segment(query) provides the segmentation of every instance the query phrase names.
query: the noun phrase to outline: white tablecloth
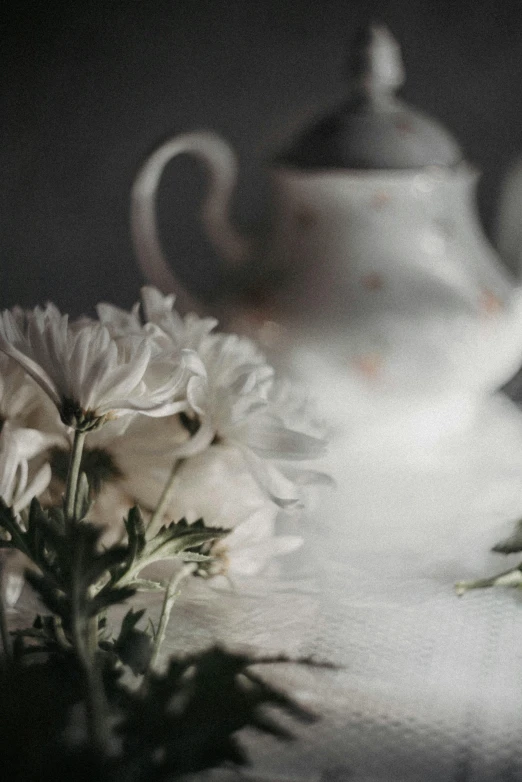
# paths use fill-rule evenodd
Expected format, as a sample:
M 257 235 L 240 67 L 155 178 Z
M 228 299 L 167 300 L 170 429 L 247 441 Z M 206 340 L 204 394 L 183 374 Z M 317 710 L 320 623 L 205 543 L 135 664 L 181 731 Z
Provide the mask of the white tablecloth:
M 473 426 L 413 459 L 395 452 L 354 452 L 349 438 L 336 441 L 324 466 L 334 474 L 339 488 L 323 494 L 318 507 L 302 524 L 305 548 L 279 561 L 270 572 L 237 583 L 235 591 L 217 589 L 209 583 L 193 578 L 173 611 L 166 653 L 193 649 L 218 641 L 233 647 L 249 647 L 256 652 L 311 656 L 341 665 L 338 670 L 314 669 L 286 664 L 264 669 L 266 675 L 320 715 L 318 723 L 304 726 L 284 718 L 296 733 L 296 741 L 286 744 L 248 732 L 242 738 L 252 757 L 251 779 L 293 782 L 396 780 L 436 780 L 442 782 L 514 782 L 522 779 L 522 601 L 516 590 L 475 591 L 457 599 L 452 586 L 457 579 L 478 577 L 503 569 L 517 559 L 488 554 L 490 546 L 509 533 L 514 520 L 522 514 L 522 414 L 506 399 L 499 396 L 483 403 Z M 209 779 L 236 780 L 234 771 L 213 772 Z M 156 611 L 160 602 L 155 596 L 151 603 Z
M 269 675 L 322 717 L 313 726 L 294 725 L 298 739 L 289 745 L 251 735 L 244 738 L 254 762 L 253 779 L 309 782 L 351 780 L 439 780 L 443 782 L 484 782 L 522 780 L 522 601 L 517 590 L 474 591 L 459 599 L 452 588 L 456 579 L 480 577 L 503 569 L 518 560 L 488 553 L 491 546 L 511 531 L 513 521 L 522 514 L 522 415 L 509 401 L 499 396 L 482 404 L 474 425 L 465 433 L 459 433 L 415 463 L 392 454 L 354 456 L 347 441 L 334 444 L 328 463 L 338 482 L 338 490 L 325 496 L 319 509 L 306 521 L 306 549 L 280 562 L 279 573 L 238 584 L 238 593 L 225 595 L 212 591 L 207 584 L 195 583 L 178 608 L 172 626 L 172 645 L 220 639 L 230 644 L 248 643 L 257 650 L 316 656 L 342 665 L 338 672 L 286 666 L 272 670 Z

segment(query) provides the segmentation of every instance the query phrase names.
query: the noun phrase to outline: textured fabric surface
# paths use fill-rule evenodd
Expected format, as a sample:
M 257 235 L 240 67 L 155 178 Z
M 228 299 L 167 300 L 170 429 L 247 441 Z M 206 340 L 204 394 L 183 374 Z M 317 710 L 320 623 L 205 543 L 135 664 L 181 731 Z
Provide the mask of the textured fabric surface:
M 316 669 L 286 664 L 263 669 L 265 674 L 321 717 L 313 726 L 282 720 L 294 729 L 297 739 L 287 744 L 247 733 L 242 737 L 254 763 L 246 775 L 253 780 L 299 782 L 402 780 L 433 780 L 443 782 L 489 782 L 522 780 L 522 606 L 519 593 L 513 590 L 474 591 L 458 599 L 452 587 L 457 579 L 478 577 L 504 569 L 517 559 L 488 554 L 490 546 L 509 533 L 513 522 L 522 512 L 522 414 L 507 400 L 499 396 L 483 404 L 470 431 L 451 437 L 417 463 L 393 451 L 355 456 L 348 439 L 336 442 L 325 465 L 337 479 L 338 489 L 324 494 L 302 528 L 306 541 L 303 550 L 282 559 L 262 576 L 237 582 L 235 590 L 194 579 L 186 588 L 172 615 L 166 654 L 201 647 L 217 640 L 235 648 L 246 646 L 261 654 L 282 652 L 297 656 L 311 656 L 338 664 L 339 670 Z M 237 773 L 225 770 L 209 774 L 208 780 L 238 780 Z M 158 596 L 147 600 L 154 613 L 160 608 Z
M 507 533 L 522 510 L 522 417 L 508 401 L 499 397 L 483 403 L 470 430 L 449 438 L 416 464 L 392 452 L 356 459 L 347 440 L 338 442 L 330 456 L 330 467 L 338 482 L 338 490 L 325 497 L 307 526 L 308 549 L 300 556 L 301 579 L 293 581 L 289 570 L 271 583 L 264 598 L 262 583 L 254 597 L 252 585 L 234 599 L 243 616 L 236 625 L 223 602 L 228 637 L 249 639 L 263 648 L 312 655 L 341 664 L 337 672 L 294 669 L 272 673 L 322 717 L 317 724 L 298 729 L 299 741 L 287 747 L 253 738 L 249 742 L 259 778 L 298 780 L 426 780 L 487 782 L 522 779 L 522 642 L 522 607 L 518 591 L 475 591 L 457 599 L 453 589 L 454 581 L 500 571 L 517 560 L 489 554 L 490 547 Z M 299 573 L 295 555 L 292 565 Z

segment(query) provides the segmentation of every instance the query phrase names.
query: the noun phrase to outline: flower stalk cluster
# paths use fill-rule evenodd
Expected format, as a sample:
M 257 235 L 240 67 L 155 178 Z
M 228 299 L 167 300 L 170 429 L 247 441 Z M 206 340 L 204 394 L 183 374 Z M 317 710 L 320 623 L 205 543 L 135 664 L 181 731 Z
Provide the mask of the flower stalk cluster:
M 216 332 L 216 321 L 177 314 L 173 299 L 146 287 L 140 303 L 129 312 L 104 304 L 98 305 L 98 318 L 72 321 L 51 305 L 28 312 L 9 310 L 0 315 L 0 550 L 4 597 L 0 592 L 0 628 L 5 660 L 21 660 L 37 653 L 48 659 L 73 656 L 83 673 L 90 746 L 106 758 L 109 754 L 107 726 L 113 706 L 106 687 L 107 671 L 126 665 L 143 678 L 141 694 L 145 698 L 153 684 L 170 615 L 182 583 L 194 575 L 244 575 L 259 572 L 272 556 L 292 551 L 302 542 L 298 536 L 276 535 L 280 514 L 298 514 L 304 503 L 303 485 L 325 478 L 308 464 L 324 451 L 323 427 L 300 397 L 275 381 L 273 370 L 251 340 Z M 109 608 L 143 590 L 164 592 L 158 626 L 139 631 L 140 612 L 129 611 L 116 638 L 108 628 Z M 5 595 L 19 595 L 16 579 L 24 569 L 27 582 L 36 592 L 45 611 L 32 628 L 13 634 L 8 630 Z M 168 578 L 142 577 L 142 571 L 165 558 L 173 563 Z

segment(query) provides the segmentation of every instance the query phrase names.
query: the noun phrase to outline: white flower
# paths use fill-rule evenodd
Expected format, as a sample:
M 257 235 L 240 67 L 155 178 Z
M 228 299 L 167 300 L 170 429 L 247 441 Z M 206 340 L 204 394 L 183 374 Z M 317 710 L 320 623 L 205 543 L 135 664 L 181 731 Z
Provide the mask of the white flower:
M 149 328 L 160 345 L 167 339 L 178 349 L 192 349 L 190 365 L 193 374 L 186 387 L 190 409 L 160 422 L 136 419 L 129 428 L 124 438 L 143 436 L 146 452 L 137 459 L 137 449 L 122 449 L 117 463 L 129 465 L 129 452 L 139 463 L 139 469 L 125 470 L 124 486 L 146 510 L 152 511 L 156 506 L 175 459 L 179 460 L 169 503 L 163 519 L 156 521 L 156 525 L 184 517 L 191 523 L 202 517 L 206 525 L 230 528 L 232 533 L 212 548 L 216 558 L 207 573 L 256 574 L 272 556 L 294 550 L 302 541 L 297 536 L 276 536 L 276 520 L 281 509 L 301 507 L 305 485 L 328 482 L 323 474 L 306 468 L 307 462 L 323 453 L 325 428 L 317 419 L 306 398 L 289 383 L 274 383 L 274 372 L 257 346 L 250 339 L 213 332 L 217 322 L 192 315 L 181 318 L 173 308 L 174 297 L 162 295 L 151 287 L 142 291 L 143 311 Z M 134 331 L 142 328 L 138 305 L 129 313 L 106 304 L 98 308 L 99 318 L 116 334 L 123 328 Z
M 34 426 L 42 417 L 43 408 L 49 406 L 47 398 L 40 389 L 27 375 L 16 362 L 8 358 L 4 353 L 0 353 L 0 421 L 2 425 L 7 421 L 23 426 Z
M 51 477 L 51 469 L 48 463 L 42 463 L 41 456 L 55 438 L 37 430 L 18 427 L 7 420 L 3 426 L 0 441 L 0 495 L 8 507 L 12 507 L 17 515 L 28 506 L 34 497 L 41 497 L 48 487 Z M 25 580 L 24 571 L 31 564 L 24 554 L 14 550 L 2 550 L 0 560 L 0 585 L 5 603 L 9 607 L 14 606 L 22 591 Z
M 181 348 L 185 348 L 197 351 L 205 337 L 217 327 L 218 321 L 212 317 L 202 318 L 192 312 L 181 318 L 174 308 L 175 297 L 172 295 L 164 296 L 155 288 L 151 286 L 144 286 L 141 291 L 144 315 L 147 322 L 156 325 L 176 343 Z
M 185 376 L 182 358 L 177 350 L 159 351 L 146 333 L 123 335 L 115 338 L 103 324 L 84 320 L 69 324 L 68 315 L 62 315 L 54 305 L 48 304 L 44 309 L 38 308 L 26 315 L 26 327 L 22 330 L 18 318 L 9 311 L 4 312 L 0 320 L 0 349 L 17 361 L 21 366 L 40 386 L 56 406 L 64 423 L 85 430 L 98 426 L 106 420 L 136 411 L 151 416 L 169 415 L 183 408 L 183 401 L 172 401 L 182 386 Z
M 299 504 L 301 493 L 296 484 L 303 479 L 302 470 L 297 482 L 295 471 L 286 475 L 279 465 L 279 461 L 312 460 L 324 451 L 325 439 L 310 430 L 308 421 L 299 420 L 298 411 L 304 418 L 305 412 L 299 396 L 297 404 L 288 387 L 274 395 L 274 373 L 260 350 L 250 339 L 221 333 L 211 333 L 216 325 L 216 320 L 190 315 L 183 318 L 174 310 L 174 296 L 163 296 L 156 288 L 146 287 L 142 289 L 143 312 L 147 321 L 145 328 L 155 329 L 153 338 L 163 345 L 166 338 L 179 350 L 192 350 L 188 363 L 193 374 L 187 385 L 187 397 L 193 415 L 182 414 L 181 419 L 192 437 L 181 444 L 171 442 L 169 429 L 158 432 L 155 441 L 158 454 L 163 448 L 170 469 L 172 459 L 191 457 L 217 444 L 232 445 L 241 452 L 243 461 L 270 498 L 283 508 Z M 134 330 L 142 328 L 137 304 L 130 313 L 108 305 L 99 305 L 98 312 L 100 319 L 116 334 L 123 328 Z M 290 426 L 286 423 L 285 416 L 289 411 L 293 413 Z
M 108 327 L 113 335 L 120 335 L 124 333 L 141 333 L 144 329 L 161 347 L 167 344 L 174 345 L 178 350 L 186 349 L 196 351 L 201 343 L 202 339 L 217 326 L 218 321 L 213 318 L 203 318 L 191 313 L 183 317 L 174 309 L 175 295 L 164 296 L 156 289 L 146 285 L 141 291 L 142 303 L 135 303 L 130 312 L 108 303 L 99 303 L 96 308 L 99 320 Z M 144 324 L 139 312 L 143 310 Z
M 248 576 L 260 572 L 272 557 L 295 550 L 303 543 L 299 536 L 276 536 L 276 521 L 280 510 L 266 495 L 252 475 L 238 450 L 231 446 L 215 445 L 204 452 L 184 461 L 177 471 L 167 515 L 172 519 L 178 520 L 183 517 L 191 524 L 202 517 L 207 526 L 224 527 L 233 531 L 213 546 L 211 552 L 217 559 L 210 564 L 207 575 Z
M 240 452 L 232 446 L 224 445 L 216 445 L 203 452 L 183 461 L 178 467 L 172 491 L 172 498 L 168 508 L 168 515 L 173 519 L 177 520 L 183 517 L 190 523 L 202 518 L 207 526 L 218 526 L 230 529 L 235 527 L 246 518 L 269 505 L 272 512 L 277 513 L 277 508 L 266 496 L 246 465 Z
M 293 552 L 302 546 L 303 540 L 301 536 L 285 535 L 277 535 L 275 529 L 275 517 L 273 507 L 258 510 L 238 524 L 229 535 L 215 543 L 211 550 L 212 555 L 216 558 L 210 565 L 208 575 L 213 576 L 224 575 L 233 580 L 235 576 L 242 577 L 256 575 L 263 571 L 273 558 Z
M 38 497 L 46 490 L 51 478 L 51 469 L 48 463 L 44 463 L 35 470 L 30 469 L 29 461 L 43 453 L 54 439 L 37 430 L 25 428 L 18 428 L 7 422 L 3 426 L 0 448 L 0 495 L 8 506 L 13 507 L 14 511 L 18 513 L 29 505 L 33 497 Z
M 245 462 L 258 482 L 278 505 L 285 507 L 299 502 L 299 495 L 293 481 L 287 479 L 275 462 L 315 459 L 324 452 L 325 443 L 323 439 L 299 430 L 294 420 L 292 428 L 286 425 L 281 407 L 272 402 L 274 387 L 273 371 L 257 348 L 250 340 L 233 335 L 211 334 L 203 340 L 197 353 L 205 370 L 198 373 L 196 369 L 187 386 L 187 400 L 201 421 L 201 427 L 210 430 L 212 442 L 232 445 L 240 451 Z

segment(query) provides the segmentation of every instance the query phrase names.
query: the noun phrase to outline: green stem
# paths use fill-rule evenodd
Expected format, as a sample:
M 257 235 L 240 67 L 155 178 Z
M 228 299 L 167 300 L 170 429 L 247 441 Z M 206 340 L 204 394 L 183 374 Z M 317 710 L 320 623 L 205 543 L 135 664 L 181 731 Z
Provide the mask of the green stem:
M 173 575 L 166 588 L 157 630 L 154 640 L 154 643 L 148 670 L 151 671 L 157 662 L 160 651 L 165 637 L 168 624 L 173 606 L 179 593 L 179 587 L 182 581 L 192 573 L 198 566 L 194 563 L 187 563 L 178 571 Z
M 455 584 L 455 588 L 457 595 L 461 596 L 467 591 L 475 589 L 489 588 L 499 586 L 520 588 L 522 585 L 522 564 L 502 572 L 492 577 L 479 579 L 471 581 L 460 581 Z
M 166 509 L 171 498 L 175 479 L 178 469 L 184 461 L 184 459 L 179 459 L 174 462 L 169 477 L 161 495 L 158 503 L 147 528 L 147 536 L 149 539 L 155 535 L 160 527 Z
M 97 617 L 86 618 L 80 608 L 78 584 L 74 583 L 72 594 L 72 631 L 73 645 L 77 656 L 83 668 L 86 680 L 87 721 L 90 741 L 93 749 L 100 754 L 105 754 L 107 749 L 107 738 L 106 725 L 107 707 L 101 673 L 96 657 L 97 647 Z
M 76 429 L 70 458 L 67 480 L 65 498 L 65 508 L 66 516 L 68 521 L 76 521 L 75 515 L 76 497 L 84 444 L 86 432 Z

